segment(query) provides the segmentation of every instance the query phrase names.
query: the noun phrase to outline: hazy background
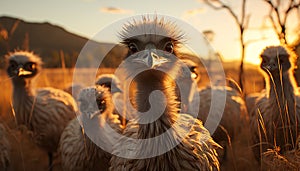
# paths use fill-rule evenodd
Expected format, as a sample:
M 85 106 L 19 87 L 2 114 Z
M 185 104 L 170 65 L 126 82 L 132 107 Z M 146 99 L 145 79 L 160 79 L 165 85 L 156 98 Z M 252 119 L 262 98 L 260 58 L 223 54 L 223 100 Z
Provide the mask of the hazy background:
M 175 17 L 184 20 L 201 32 L 208 30 L 212 30 L 214 34 L 212 43 L 214 47 L 223 57 L 224 61 L 232 60 L 236 60 L 240 59 L 240 51 L 238 30 L 233 19 L 226 10 L 214 10 L 205 4 L 200 0 L 168 0 L 164 1 L 156 0 L 147 1 L 133 0 L 112 0 L 108 1 L 100 0 L 54 0 L 50 1 L 40 0 L 29 0 L 25 1 L 19 0 L 0 0 L 0 16 L 10 16 L 19 18 L 29 22 L 46 22 L 63 27 L 67 30 L 74 33 L 88 38 L 92 37 L 105 27 L 110 24 L 123 18 L 138 14 L 153 13 L 163 14 Z M 265 17 L 269 12 L 269 8 L 267 4 L 261 0 L 252 0 L 247 2 L 246 14 L 250 14 L 250 18 L 249 29 L 246 30 L 245 39 L 250 42 L 246 49 L 246 62 L 250 62 L 255 64 L 259 63 L 258 55 L 266 45 L 275 45 L 280 44 L 269 22 L 265 21 Z M 236 11 L 238 12 L 241 5 L 239 0 L 227 0 L 228 4 Z M 288 23 L 292 25 L 298 22 L 299 17 L 296 11 L 289 19 Z

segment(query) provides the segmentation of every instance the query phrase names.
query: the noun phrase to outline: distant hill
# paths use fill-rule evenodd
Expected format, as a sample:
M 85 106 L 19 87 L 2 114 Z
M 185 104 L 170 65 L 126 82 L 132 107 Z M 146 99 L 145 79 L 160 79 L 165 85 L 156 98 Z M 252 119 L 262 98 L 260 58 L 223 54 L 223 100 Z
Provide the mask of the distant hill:
M 34 51 L 35 53 L 40 55 L 43 59 L 44 67 L 60 67 L 63 65 L 67 67 L 73 67 L 81 50 L 88 40 L 87 38 L 68 32 L 64 28 L 51 24 L 47 22 L 43 23 L 34 23 L 28 22 L 15 18 L 4 16 L 0 18 L 0 57 L 2 58 L 6 53 L 15 49 L 28 50 Z M 112 51 L 108 54 L 109 58 L 116 58 L 112 61 L 121 61 L 116 59 L 122 57 L 116 54 L 124 54 L 125 49 L 118 46 L 114 48 L 115 44 L 105 43 L 91 42 L 92 46 L 95 48 L 93 52 L 89 53 L 86 59 L 81 59 L 81 66 L 83 67 L 96 65 L 93 59 L 106 55 L 107 52 L 111 50 Z M 102 64 L 105 66 L 112 66 L 117 64 L 107 61 Z

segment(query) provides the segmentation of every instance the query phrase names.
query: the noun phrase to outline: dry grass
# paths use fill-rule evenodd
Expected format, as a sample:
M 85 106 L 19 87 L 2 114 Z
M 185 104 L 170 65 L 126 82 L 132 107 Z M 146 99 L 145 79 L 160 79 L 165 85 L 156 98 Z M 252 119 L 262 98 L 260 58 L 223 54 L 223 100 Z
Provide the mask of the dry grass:
M 47 154 L 43 151 L 38 148 L 33 142 L 31 132 L 27 131 L 26 127 L 21 126 L 17 126 L 14 119 L 11 106 L 12 100 L 11 101 L 12 89 L 11 80 L 7 76 L 5 70 L 0 70 L 0 78 L 2 78 L 0 84 L 1 93 L 0 100 L 0 122 L 4 124 L 8 131 L 9 139 L 12 147 L 11 156 L 11 166 L 10 170 L 14 171 L 47 170 L 48 161 Z M 45 87 L 49 86 L 61 89 L 65 88 L 65 86 L 72 82 L 73 69 L 43 69 L 41 73 L 33 81 L 33 87 Z M 88 82 L 93 82 L 95 78 L 93 77 L 91 69 L 78 69 L 80 73 L 78 76 L 84 86 L 89 86 Z M 54 170 L 61 170 L 59 159 L 54 162 Z M 111 73 L 114 71 L 111 69 L 100 69 L 98 73 Z
M 299 149 L 291 150 L 284 154 L 280 154 L 280 149 L 278 148 L 274 148 L 276 149 L 270 149 L 262 154 L 262 162 L 264 167 L 269 170 L 275 170 L 282 171 L 293 170 L 295 171 L 300 170 L 299 165 L 300 167 L 300 153 Z
M 12 114 L 11 103 L 12 88 L 10 79 L 7 76 L 5 71 L 1 69 L 0 74 L 1 78 L 0 86 L 1 90 L 0 103 L 0 122 L 4 123 L 8 129 L 10 135 L 9 139 L 13 147 L 12 152 L 12 166 L 11 170 L 46 170 L 47 166 L 47 155 L 33 144 L 30 133 L 27 132 L 25 128 L 19 127 L 18 130 Z M 231 145 L 235 148 L 230 148 L 231 157 L 230 160 L 235 162 L 229 162 L 223 165 L 222 170 L 257 170 L 258 166 L 253 158 L 250 147 L 246 145 L 250 136 L 248 131 L 241 130 L 240 136 Z M 73 70 L 71 69 L 44 69 L 34 81 L 33 84 L 36 87 L 42 87 L 49 86 L 61 89 L 65 88 L 68 84 L 72 82 L 73 76 L 72 78 Z M 249 72 L 246 72 L 246 78 L 245 83 L 246 93 L 257 92 L 263 88 L 263 77 L 254 68 L 250 68 Z M 95 78 L 90 69 L 79 69 L 80 73 L 78 76 L 84 86 L 88 86 L 92 84 Z M 226 66 L 225 64 L 226 75 L 232 79 L 237 80 L 238 68 L 234 68 L 232 65 Z M 199 84 L 201 86 L 207 85 L 208 80 L 205 71 L 201 71 L 201 80 Z M 112 73 L 114 69 L 100 69 L 98 73 Z M 58 159 L 55 162 L 54 170 L 61 170 Z

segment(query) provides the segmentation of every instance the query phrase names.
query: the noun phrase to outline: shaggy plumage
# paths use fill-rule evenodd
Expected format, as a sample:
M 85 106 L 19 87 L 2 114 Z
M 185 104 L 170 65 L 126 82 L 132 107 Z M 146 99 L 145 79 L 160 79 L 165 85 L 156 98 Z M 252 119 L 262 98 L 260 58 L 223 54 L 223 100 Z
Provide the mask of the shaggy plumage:
M 124 103 L 124 95 L 122 89 L 123 89 L 120 82 L 119 78 L 117 77 L 113 74 L 102 74 L 98 76 L 95 82 L 96 85 L 100 85 L 104 86 L 108 88 L 112 95 L 113 104 L 114 108 L 114 112 L 112 113 L 115 113 L 119 115 L 119 118 L 123 125 L 125 125 L 128 119 L 132 118 L 134 116 L 129 116 L 130 113 L 127 108 L 127 110 L 125 110 Z
M 230 160 L 231 157 L 234 158 L 238 156 L 240 157 L 244 155 L 241 151 L 236 151 L 235 148 L 236 145 L 243 146 L 247 146 L 248 140 L 241 141 L 240 137 L 245 136 L 246 130 L 249 126 L 249 120 L 245 103 L 240 93 L 229 87 L 214 86 L 201 89 L 198 91 L 200 100 L 198 119 L 202 120 L 205 124 L 204 126 L 210 131 L 214 140 L 224 148 L 217 151 L 219 155 L 221 164 L 225 162 L 234 162 L 230 165 L 236 164 L 234 160 Z M 217 127 L 214 131 L 215 125 Z M 219 121 L 219 123 L 216 122 Z
M 300 105 L 298 91 L 293 74 L 293 65 L 295 57 L 291 51 L 282 46 L 271 46 L 265 48 L 261 54 L 262 61 L 260 66 L 265 77 L 266 83 L 266 90 L 257 100 L 255 106 L 254 114 L 252 114 L 251 123 L 253 134 L 253 140 L 254 152 L 257 158 L 260 159 L 262 153 L 267 151 L 267 149 L 274 149 L 278 147 L 281 154 L 296 147 L 296 140 L 299 130 Z
M 197 71 L 192 68 L 199 68 L 199 66 L 192 62 L 188 60 L 183 60 L 184 63 L 190 68 L 189 77 L 179 78 L 180 81 L 185 81 L 187 85 L 184 89 L 188 95 L 189 99 L 182 99 L 182 103 L 187 105 L 186 113 L 188 113 L 204 122 L 208 121 L 205 125 L 207 129 L 211 132 L 213 138 L 218 144 L 222 145 L 223 149 L 220 149 L 218 152 L 220 159 L 225 159 L 230 160 L 226 153 L 230 143 L 240 136 L 243 128 L 249 126 L 249 120 L 246 108 L 245 103 L 239 92 L 229 87 L 213 86 L 208 87 L 204 87 L 200 89 L 193 84 L 197 85 L 198 77 L 194 77 L 197 75 Z M 209 113 L 211 119 L 207 121 Z M 214 130 L 214 126 L 218 126 L 216 130 Z M 245 146 L 248 142 L 243 142 Z M 232 121 L 236 121 L 233 125 Z
M 260 99 L 258 98 L 262 95 L 260 94 L 265 94 L 265 89 L 264 89 L 260 92 L 252 93 L 247 95 L 245 98 L 246 105 L 248 113 L 249 114 L 254 114 L 255 106 L 257 99 Z M 253 116 L 249 116 L 250 118 Z
M 60 142 L 60 150 L 62 157 L 62 163 L 64 170 L 69 171 L 96 170 L 108 170 L 109 164 L 110 154 L 99 147 L 94 143 L 95 139 L 91 140 L 89 136 L 85 133 L 85 128 L 100 129 L 96 131 L 104 132 L 104 134 L 108 134 L 107 130 L 105 129 L 105 125 L 100 125 L 103 121 L 111 127 L 118 133 L 120 134 L 122 129 L 117 115 L 113 114 L 113 108 L 111 96 L 108 89 L 101 86 L 96 87 L 90 87 L 82 89 L 79 95 L 80 110 L 81 114 L 78 118 L 73 119 L 69 125 L 67 126 L 62 134 Z M 100 133 L 98 138 L 106 139 L 108 137 L 101 137 Z M 105 136 L 111 136 L 110 134 Z
M 123 133 L 124 135 L 114 147 L 113 153 L 117 156 L 112 156 L 110 170 L 214 170 L 219 170 L 219 163 L 217 159 L 216 149 L 220 147 L 210 136 L 208 131 L 203 127 L 202 122 L 186 114 L 180 114 L 179 103 L 177 100 L 175 79 L 176 80 L 178 74 L 183 74 L 181 69 L 182 67 L 176 56 L 176 48 L 180 43 L 182 36 L 173 23 L 162 19 L 147 17 L 143 17 L 141 21 L 135 21 L 124 26 L 124 29 L 121 33 L 122 42 L 127 46 L 129 50 L 127 58 L 121 65 L 122 69 L 120 73 L 124 74 L 125 82 L 133 78 L 133 82 L 129 86 L 134 88 L 133 104 L 138 113 L 138 118 L 129 121 Z
M 13 107 L 16 119 L 18 125 L 24 125 L 33 132 L 35 142 L 49 154 L 49 167 L 52 168 L 52 153 L 56 151 L 58 146 L 59 140 L 62 132 L 70 120 L 76 116 L 77 106 L 72 96 L 65 92 L 64 91 L 52 88 L 47 88 L 35 89 L 31 87 L 31 79 L 38 74 L 41 68 L 41 59 L 33 53 L 24 51 L 17 51 L 7 55 L 8 65 L 7 72 L 13 83 Z
M 219 125 L 225 128 L 229 136 L 233 139 L 235 135 L 237 135 L 241 128 L 244 127 L 248 120 L 248 117 L 245 103 L 243 99 L 240 94 L 236 91 L 229 87 L 220 87 L 222 86 L 217 87 L 213 86 L 214 87 L 207 87 L 199 90 L 200 103 L 199 112 L 198 118 L 201 120 L 206 121 L 209 113 L 213 107 L 216 112 L 214 118 L 222 117 L 221 118 Z M 226 141 L 227 139 L 226 135 L 219 127 L 213 134 L 214 139 L 218 142 L 222 140 L 222 141 Z M 212 106 L 212 99 L 214 95 L 214 97 L 216 106 Z M 232 124 L 233 119 L 238 124 Z M 223 109 L 222 103 L 226 103 Z M 210 113 L 213 115 L 215 113 Z
M 83 85 L 74 83 L 71 83 L 67 85 L 64 89 L 64 91 L 65 91 L 73 96 L 73 97 L 76 101 L 78 98 L 78 96 L 80 92 L 83 87 Z
M 0 169 L 1 171 L 5 171 L 9 170 L 10 162 L 10 151 L 11 149 L 10 144 L 7 137 L 7 131 L 2 123 L 1 125 L 0 123 Z

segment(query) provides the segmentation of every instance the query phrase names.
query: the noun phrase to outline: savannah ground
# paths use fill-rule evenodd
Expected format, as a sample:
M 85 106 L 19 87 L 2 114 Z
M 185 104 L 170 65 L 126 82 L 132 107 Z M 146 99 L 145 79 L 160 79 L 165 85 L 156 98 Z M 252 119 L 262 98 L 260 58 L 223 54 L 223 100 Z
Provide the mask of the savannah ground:
M 4 124 L 8 131 L 8 135 L 11 146 L 11 165 L 10 170 L 15 171 L 47 170 L 47 154 L 36 146 L 32 141 L 32 137 L 30 132 L 26 130 L 26 128 L 22 126 L 17 126 L 12 109 L 12 99 L 11 101 L 12 89 L 11 80 L 7 76 L 5 70 L 0 70 L 0 76 L 1 80 L 0 85 L 1 92 L 0 99 L 0 122 Z M 240 143 L 245 141 L 249 137 L 249 133 L 240 131 L 242 132 L 237 141 L 231 143 L 236 148 L 228 152 L 237 154 L 235 158 L 230 158 L 231 161 L 222 166 L 222 170 L 258 170 L 259 167 L 253 158 L 250 147 Z M 41 73 L 33 81 L 33 87 L 43 87 L 50 86 L 55 88 L 62 89 L 72 82 L 73 78 L 73 69 L 43 69 Z M 245 93 L 258 92 L 264 87 L 263 78 L 256 68 L 257 67 L 246 67 L 245 76 Z M 80 72 L 80 80 L 82 80 L 82 85 L 86 86 L 90 86 L 92 81 L 96 78 L 91 73 L 91 69 L 78 69 Z M 237 80 L 238 74 L 238 65 L 226 64 L 224 66 L 227 78 Z M 200 78 L 199 87 L 203 87 L 207 84 L 208 80 L 204 70 L 200 70 L 201 80 Z M 60 161 L 58 156 L 54 161 L 54 170 L 56 171 L 61 170 Z M 105 68 L 98 70 L 98 74 L 112 73 L 114 69 Z M 235 68 L 231 66 L 237 66 Z

